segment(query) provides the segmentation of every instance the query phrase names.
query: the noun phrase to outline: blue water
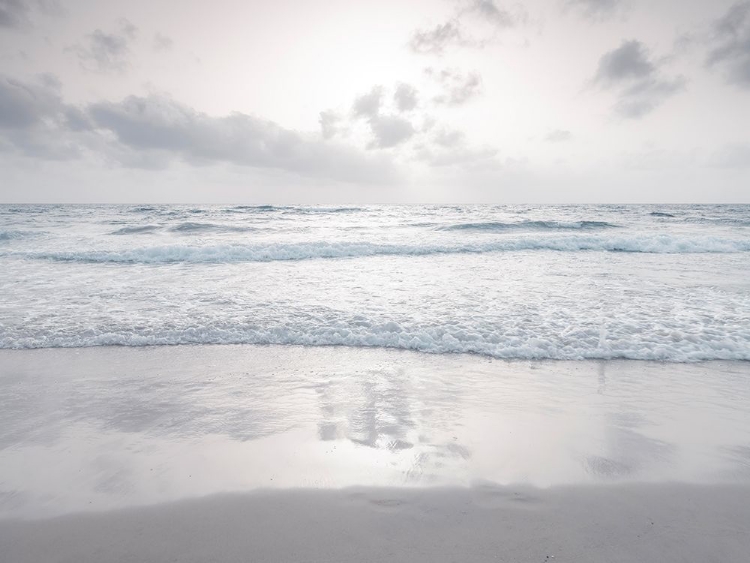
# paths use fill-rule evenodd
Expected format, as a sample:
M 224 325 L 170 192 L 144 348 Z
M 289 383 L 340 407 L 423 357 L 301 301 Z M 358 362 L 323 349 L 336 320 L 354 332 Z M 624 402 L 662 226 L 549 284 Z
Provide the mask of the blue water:
M 0 205 L 0 348 L 239 343 L 393 347 L 433 353 L 476 353 L 498 358 L 550 359 L 625 358 L 681 362 L 717 359 L 750 360 L 750 206 L 171 206 L 31 206 Z

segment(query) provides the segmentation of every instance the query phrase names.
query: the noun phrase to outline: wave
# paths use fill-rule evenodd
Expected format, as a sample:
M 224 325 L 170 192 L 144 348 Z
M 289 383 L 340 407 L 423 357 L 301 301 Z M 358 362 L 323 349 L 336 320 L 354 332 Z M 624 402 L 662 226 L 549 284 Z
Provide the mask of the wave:
M 673 218 L 676 216 L 674 215 L 669 213 L 663 212 L 658 212 L 654 211 L 649 213 L 650 216 L 666 218 Z
M 250 212 L 278 212 L 288 214 L 317 214 L 340 213 L 352 213 L 366 210 L 360 207 L 328 207 L 306 206 L 285 206 L 263 205 L 252 206 L 246 205 L 240 205 L 225 210 L 225 212 L 233 213 Z
M 241 344 L 264 345 L 341 346 L 356 348 L 389 348 L 436 354 L 475 354 L 498 359 L 521 360 L 555 360 L 620 359 L 677 362 L 690 362 L 720 360 L 750 361 L 750 340 L 729 331 L 709 337 L 693 338 L 687 332 L 682 339 L 675 339 L 673 329 L 666 338 L 655 338 L 648 328 L 630 333 L 630 338 L 603 339 L 600 328 L 591 327 L 578 331 L 573 338 L 558 333 L 541 335 L 537 326 L 520 337 L 498 338 L 505 327 L 482 326 L 474 328 L 450 324 L 423 326 L 389 322 L 371 323 L 361 319 L 354 322 L 308 325 L 299 322 L 258 326 L 215 321 L 203 326 L 195 326 L 191 322 L 161 326 L 93 326 L 89 324 L 74 330 L 58 330 L 0 335 L 0 349 L 59 348 L 108 346 L 138 347 L 176 345 L 234 345 Z
M 685 222 L 689 223 L 734 226 L 745 227 L 750 225 L 750 219 L 734 217 L 728 216 L 730 217 L 686 217 Z
M 39 232 L 32 231 L 16 230 L 0 230 L 0 241 L 6 241 L 22 239 L 27 238 L 31 238 L 39 236 Z
M 57 251 L 41 252 L 18 252 L 4 253 L 28 258 L 61 261 L 99 263 L 133 263 L 162 264 L 183 262 L 190 263 L 224 263 L 290 261 L 317 259 L 346 258 L 381 256 L 422 256 L 446 254 L 462 254 L 523 251 L 550 251 L 567 252 L 588 251 L 672 254 L 688 253 L 737 253 L 750 251 L 750 239 L 725 239 L 710 237 L 683 237 L 664 235 L 625 237 L 573 236 L 550 238 L 518 238 L 481 243 L 446 245 L 415 245 L 381 244 L 366 242 L 317 242 L 240 245 L 187 246 L 179 245 L 113 250 Z
M 437 230 L 450 231 L 497 231 L 520 230 L 575 230 L 598 229 L 617 228 L 618 225 L 602 221 L 575 221 L 571 222 L 555 221 L 523 221 L 521 222 L 491 222 L 469 223 L 462 223 L 441 227 Z
M 222 210 L 226 213 L 240 213 L 257 212 L 261 212 L 278 211 L 287 208 L 270 205 L 259 205 L 255 206 L 247 205 L 239 205 L 226 209 Z
M 288 208 L 287 213 L 314 214 L 324 214 L 347 213 L 354 213 L 364 211 L 366 209 L 359 207 L 301 207 L 297 208 Z
M 209 231 L 220 232 L 242 232 L 257 231 L 258 229 L 253 227 L 241 226 L 226 225 L 211 223 L 187 222 L 183 222 L 168 229 L 173 232 L 184 233 L 205 232 Z
M 158 208 L 154 206 L 138 206 L 134 207 L 131 207 L 127 209 L 128 212 L 133 213 L 139 213 L 156 211 L 160 208 Z
M 157 225 L 142 225 L 140 226 L 134 226 L 124 227 L 110 233 L 110 234 L 115 235 L 145 234 L 154 232 L 160 229 L 161 227 Z

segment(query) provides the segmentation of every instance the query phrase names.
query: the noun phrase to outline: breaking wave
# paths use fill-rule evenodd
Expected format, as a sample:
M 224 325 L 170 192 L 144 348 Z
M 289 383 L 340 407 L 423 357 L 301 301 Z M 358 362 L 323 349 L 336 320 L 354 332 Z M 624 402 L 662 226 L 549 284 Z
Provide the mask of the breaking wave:
M 137 263 L 158 264 L 183 262 L 192 263 L 220 263 L 294 261 L 316 259 L 349 258 L 379 256 L 416 256 L 524 251 L 551 251 L 566 252 L 589 251 L 668 254 L 695 253 L 737 253 L 750 251 L 750 240 L 709 237 L 686 237 L 667 235 L 616 237 L 573 235 L 564 237 L 502 239 L 488 242 L 436 245 L 381 244 L 369 242 L 313 242 L 243 245 L 239 244 L 202 246 L 189 246 L 177 245 L 114 250 L 23 252 L 5 253 L 28 258 L 59 261 L 101 263 Z
M 0 241 L 5 241 L 22 239 L 27 238 L 32 238 L 39 235 L 40 233 L 34 231 L 16 230 L 0 230 Z
M 118 229 L 109 234 L 116 235 L 146 234 L 149 233 L 154 232 L 160 229 L 160 226 L 156 225 L 144 225 L 140 226 L 133 226 L 125 227 Z
M 495 222 L 463 223 L 440 227 L 439 230 L 450 231 L 497 231 L 520 230 L 577 230 L 598 229 L 617 228 L 618 226 L 611 223 L 600 221 L 575 221 L 571 222 L 551 221 L 523 221 L 521 222 Z
M 188 222 L 183 222 L 168 229 L 173 232 L 184 233 L 207 232 L 211 231 L 216 232 L 245 232 L 258 230 L 257 228 L 244 226 L 225 225 L 210 223 Z
M 503 336 L 510 327 L 479 323 L 475 326 L 400 324 L 396 322 L 371 322 L 359 317 L 356 322 L 341 320 L 328 324 L 296 322 L 258 326 L 216 320 L 201 326 L 192 326 L 189 319 L 176 320 L 167 325 L 131 326 L 98 326 L 89 324 L 85 327 L 50 327 L 46 330 L 29 332 L 25 328 L 15 334 L 10 332 L 0 336 L 0 348 L 54 348 L 112 346 L 143 346 L 229 344 L 331 346 L 401 349 L 436 354 L 476 354 L 499 359 L 550 360 L 622 359 L 688 362 L 715 360 L 750 360 L 750 334 L 744 330 L 716 332 L 696 338 L 694 327 L 687 324 L 679 334 L 673 329 L 656 331 L 651 325 L 633 329 L 633 322 L 623 323 L 610 338 L 603 339 L 598 326 L 581 327 L 572 334 L 545 331 L 543 326 L 528 326 L 512 337 Z

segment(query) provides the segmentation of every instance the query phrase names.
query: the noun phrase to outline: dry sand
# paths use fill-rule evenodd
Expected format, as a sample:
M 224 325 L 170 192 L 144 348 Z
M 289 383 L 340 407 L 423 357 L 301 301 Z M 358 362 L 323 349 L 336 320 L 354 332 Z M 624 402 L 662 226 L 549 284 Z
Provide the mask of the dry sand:
M 745 562 L 750 557 L 750 488 L 734 486 L 658 485 L 565 486 L 548 489 L 482 487 L 466 489 L 370 489 L 267 491 L 238 495 L 223 495 L 156 506 L 103 513 L 78 514 L 42 521 L 0 521 L 0 551 L 3 563 L 226 562 L 507 562 L 559 563 L 606 562 Z

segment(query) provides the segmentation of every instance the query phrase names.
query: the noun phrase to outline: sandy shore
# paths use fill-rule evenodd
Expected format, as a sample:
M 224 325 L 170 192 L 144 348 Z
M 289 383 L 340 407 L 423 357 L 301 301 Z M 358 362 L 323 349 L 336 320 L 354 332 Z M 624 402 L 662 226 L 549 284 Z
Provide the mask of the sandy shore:
M 474 356 L 441 356 L 373 349 L 230 346 L 0 351 L 0 544 L 3 562 L 88 561 L 544 561 L 547 556 L 559 561 L 745 561 L 750 555 L 750 363 L 663 364 L 652 362 L 500 362 Z
M 510 562 L 737 562 L 746 561 L 750 550 L 750 488 L 737 486 L 661 485 L 558 487 L 549 489 L 484 487 L 465 489 L 371 489 L 268 491 L 239 495 L 224 495 L 149 507 L 96 514 L 81 514 L 40 521 L 0 521 L 0 543 L 3 561 L 17 563 L 64 562 L 89 563 L 178 561 L 183 563 L 267 561 L 284 562 L 363 562 L 370 561 L 409 562 L 491 561 Z

